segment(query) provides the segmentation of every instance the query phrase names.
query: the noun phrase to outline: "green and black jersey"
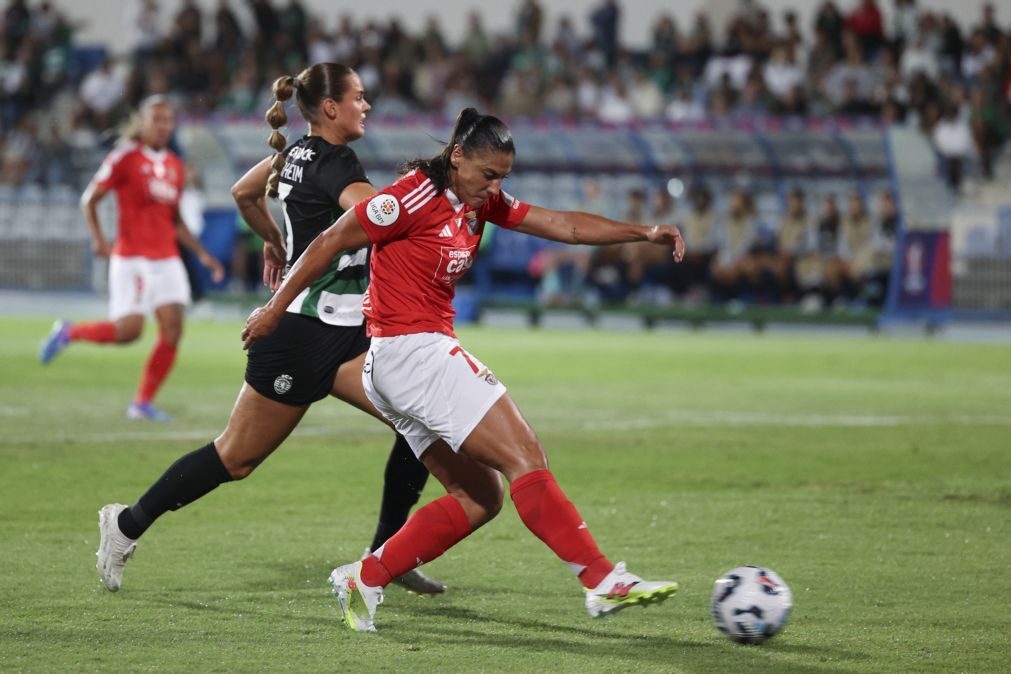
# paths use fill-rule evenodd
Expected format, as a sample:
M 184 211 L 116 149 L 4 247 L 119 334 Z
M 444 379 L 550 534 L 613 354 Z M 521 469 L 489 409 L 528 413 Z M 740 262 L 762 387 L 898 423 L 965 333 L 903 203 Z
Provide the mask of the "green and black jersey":
M 335 222 L 344 211 L 339 204 L 339 196 L 349 184 L 369 181 L 354 151 L 345 145 L 334 145 L 317 136 L 305 136 L 285 149 L 285 163 L 280 173 L 278 191 L 283 213 L 289 268 L 319 234 Z M 332 261 L 326 271 L 297 297 L 287 308 L 288 312 L 314 317 L 328 324 L 343 326 L 357 326 L 363 323 L 361 304 L 367 284 L 367 248 L 343 251 Z

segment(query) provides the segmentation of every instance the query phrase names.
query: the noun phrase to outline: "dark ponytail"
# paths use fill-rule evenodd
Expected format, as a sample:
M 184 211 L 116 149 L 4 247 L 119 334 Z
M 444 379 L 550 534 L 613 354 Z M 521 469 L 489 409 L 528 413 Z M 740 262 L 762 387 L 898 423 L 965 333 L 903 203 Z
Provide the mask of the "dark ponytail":
M 286 125 L 288 120 L 284 104 L 294 94 L 302 117 L 309 123 L 317 122 L 319 106 L 327 97 L 339 102 L 349 87 L 349 80 L 354 71 L 348 66 L 331 63 L 318 63 L 304 70 L 296 76 L 285 75 L 274 81 L 272 89 L 275 101 L 265 114 L 265 118 L 272 130 L 267 142 L 276 152 L 271 164 L 271 169 L 265 194 L 269 198 L 277 198 L 280 172 L 285 162 L 284 150 L 287 144 L 286 137 L 278 130 Z
M 436 188 L 436 194 L 442 194 L 448 185 L 451 169 L 450 155 L 458 144 L 466 157 L 487 151 L 496 151 L 515 155 L 515 149 L 511 134 L 507 126 L 499 119 L 490 115 L 482 115 L 475 108 L 467 107 L 459 113 L 450 139 L 438 156 L 428 159 L 415 159 L 405 164 L 402 170 L 403 173 L 416 169 L 425 174 Z

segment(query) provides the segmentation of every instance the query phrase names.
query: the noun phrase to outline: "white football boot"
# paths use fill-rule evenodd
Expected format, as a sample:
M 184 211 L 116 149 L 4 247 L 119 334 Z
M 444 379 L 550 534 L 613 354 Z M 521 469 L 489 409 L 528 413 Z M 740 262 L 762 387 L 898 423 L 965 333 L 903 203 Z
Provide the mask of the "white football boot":
M 609 574 L 592 590 L 587 589 L 585 601 L 587 611 L 592 618 L 602 617 L 633 605 L 647 605 L 661 602 L 677 592 L 680 585 L 675 581 L 647 581 L 627 571 L 624 562 L 619 562 Z
M 100 574 L 101 581 L 110 592 L 117 592 L 121 585 L 126 561 L 132 557 L 136 549 L 137 543 L 121 532 L 118 526 L 118 515 L 128 506 L 121 504 L 108 504 L 99 511 L 100 543 L 97 553 L 97 562 L 96 567 Z
M 383 602 L 383 588 L 366 585 L 361 579 L 362 562 L 358 561 L 335 569 L 330 575 L 328 580 L 338 601 L 338 605 L 343 622 L 353 630 L 361 632 L 375 632 L 374 617 L 377 606 Z

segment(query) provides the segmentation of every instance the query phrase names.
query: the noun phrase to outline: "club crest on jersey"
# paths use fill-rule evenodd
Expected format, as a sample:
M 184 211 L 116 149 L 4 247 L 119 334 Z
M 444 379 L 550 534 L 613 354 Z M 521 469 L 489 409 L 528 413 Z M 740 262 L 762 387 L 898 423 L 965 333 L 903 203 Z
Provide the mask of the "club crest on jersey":
M 469 231 L 471 235 L 476 235 L 480 226 L 477 216 L 476 212 L 472 211 L 466 213 L 468 231 Z
M 282 374 L 275 379 L 273 385 L 274 390 L 278 395 L 282 395 L 286 393 L 291 389 L 293 380 L 291 376 L 287 374 Z
M 368 219 L 374 224 L 378 226 L 388 226 L 394 224 L 399 217 L 400 209 L 399 203 L 395 197 L 387 194 L 381 194 L 372 198 L 366 206 L 366 211 Z

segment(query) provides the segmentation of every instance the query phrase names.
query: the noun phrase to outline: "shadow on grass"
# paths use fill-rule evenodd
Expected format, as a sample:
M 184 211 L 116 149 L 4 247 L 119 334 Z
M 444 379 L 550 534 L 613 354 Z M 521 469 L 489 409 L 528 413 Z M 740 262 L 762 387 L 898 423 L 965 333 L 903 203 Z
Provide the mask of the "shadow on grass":
M 621 623 L 622 617 L 614 616 L 580 627 L 535 620 L 485 614 L 466 608 L 419 604 L 410 608 L 409 614 L 425 616 L 424 620 L 409 619 L 409 629 L 401 629 L 397 626 L 380 631 L 381 638 L 408 645 L 417 643 L 420 638 L 448 645 L 470 644 L 514 650 L 519 654 L 534 652 L 587 657 L 599 660 L 602 667 L 623 667 L 633 662 L 664 668 L 683 667 L 693 670 L 743 671 L 756 667 L 775 667 L 777 671 L 808 673 L 822 672 L 829 668 L 838 672 L 846 672 L 845 663 L 856 665 L 867 660 L 867 655 L 830 647 L 821 647 L 772 641 L 759 647 L 734 645 L 721 639 L 702 641 L 666 636 L 637 634 L 635 622 Z M 772 659 L 776 653 L 794 654 L 808 658 L 830 661 L 821 666 L 786 663 Z M 498 625 L 504 629 L 481 629 L 482 625 Z M 460 621 L 476 625 L 472 627 L 461 625 Z

